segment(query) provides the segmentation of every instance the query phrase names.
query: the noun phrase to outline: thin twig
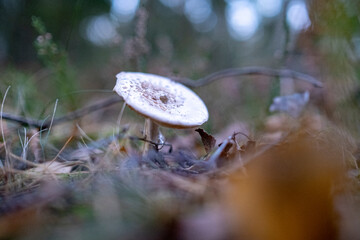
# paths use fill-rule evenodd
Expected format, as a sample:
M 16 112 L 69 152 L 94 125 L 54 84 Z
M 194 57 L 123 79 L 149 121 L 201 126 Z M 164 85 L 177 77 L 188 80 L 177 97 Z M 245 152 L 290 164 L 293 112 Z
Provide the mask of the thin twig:
M 11 160 L 15 159 L 24 163 L 32 167 L 36 167 L 40 165 L 36 163 L 35 163 L 32 161 L 25 159 L 10 152 L 9 151 L 9 156 L 11 159 Z
M 5 120 L 15 122 L 23 126 L 29 126 L 38 128 L 42 129 L 46 127 L 41 127 L 41 123 L 42 121 L 37 120 L 24 117 L 16 115 L 15 115 L 8 113 L 4 112 L 1 114 L 1 118 Z
M 240 76 L 249 75 L 262 75 L 274 77 L 279 77 L 290 78 L 296 80 L 304 81 L 309 83 L 316 87 L 323 87 L 322 82 L 311 76 L 306 74 L 287 69 L 274 69 L 263 67 L 259 67 L 255 66 L 253 67 L 236 68 L 226 69 L 222 70 L 211 74 L 197 80 L 193 80 L 185 78 L 172 78 L 172 79 L 190 87 L 194 88 L 204 86 L 218 80 L 228 77 Z
M 70 136 L 63 146 L 54 158 L 50 161 L 49 160 L 50 164 L 54 162 L 60 155 L 64 150 L 66 147 L 70 142 L 73 138 L 75 136 Z
M 252 141 L 252 139 L 246 134 L 242 132 L 236 132 L 232 135 L 232 139 L 234 140 L 236 136 L 236 135 L 240 135 L 245 136 L 248 140 Z
M 82 136 L 90 142 L 94 142 L 94 140 L 88 136 L 84 130 L 78 125 L 80 124 L 76 124 L 76 126 Z M 85 141 L 83 139 L 83 143 L 86 145 Z
M 156 148 L 156 152 L 157 151 L 161 150 L 164 146 L 168 146 L 169 148 L 168 152 L 171 153 L 173 149 L 172 144 L 168 143 L 157 143 L 153 141 L 149 140 L 145 138 L 142 138 L 134 136 L 129 136 L 129 139 L 132 140 L 143 141 L 151 144 Z
M 80 118 L 88 114 L 103 108 L 110 106 L 123 100 L 118 96 L 112 96 L 102 101 L 86 107 L 78 109 L 63 116 L 62 117 L 54 118 L 52 124 L 54 126 L 62 123 Z M 2 112 L 1 117 L 2 119 L 19 123 L 20 125 L 33 127 L 37 128 L 41 130 L 49 128 L 51 123 L 52 119 L 44 121 L 42 120 L 37 120 L 11 114 Z
M 74 111 L 61 117 L 57 118 L 54 119 L 53 125 L 55 125 L 66 122 L 74 120 L 84 116 L 95 111 L 99 110 L 112 105 L 121 101 L 123 100 L 118 96 L 116 95 L 113 96 L 108 98 L 100 102 L 94 104 Z M 48 123 L 45 123 L 43 127 L 47 127 Z

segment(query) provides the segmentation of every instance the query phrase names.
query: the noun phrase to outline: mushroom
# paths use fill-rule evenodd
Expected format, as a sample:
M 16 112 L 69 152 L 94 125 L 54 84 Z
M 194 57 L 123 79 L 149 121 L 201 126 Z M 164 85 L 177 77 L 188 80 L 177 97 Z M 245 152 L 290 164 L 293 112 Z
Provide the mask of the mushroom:
M 208 120 L 208 111 L 203 101 L 193 91 L 181 84 L 173 81 L 171 79 L 156 75 L 146 73 L 132 72 L 121 72 L 115 76 L 118 78 L 114 89 L 124 100 L 127 105 L 133 110 L 146 118 L 145 127 L 145 135 L 147 139 L 153 142 L 161 143 L 159 136 L 161 136 L 158 126 L 159 125 L 171 128 L 183 129 L 188 128 L 198 127 Z M 150 147 L 147 143 L 145 151 Z

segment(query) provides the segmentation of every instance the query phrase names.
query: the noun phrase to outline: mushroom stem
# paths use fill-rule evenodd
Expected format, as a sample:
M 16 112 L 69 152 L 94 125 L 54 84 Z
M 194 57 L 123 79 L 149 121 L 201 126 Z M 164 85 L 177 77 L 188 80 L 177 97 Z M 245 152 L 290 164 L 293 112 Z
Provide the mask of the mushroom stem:
M 159 126 L 149 118 L 146 118 L 145 123 L 145 127 L 144 132 L 146 139 L 152 142 L 158 143 L 159 141 L 160 132 L 159 130 Z M 145 142 L 144 149 L 143 153 L 145 154 L 153 147 L 150 142 Z M 155 148 L 154 148 L 155 150 L 157 149 Z

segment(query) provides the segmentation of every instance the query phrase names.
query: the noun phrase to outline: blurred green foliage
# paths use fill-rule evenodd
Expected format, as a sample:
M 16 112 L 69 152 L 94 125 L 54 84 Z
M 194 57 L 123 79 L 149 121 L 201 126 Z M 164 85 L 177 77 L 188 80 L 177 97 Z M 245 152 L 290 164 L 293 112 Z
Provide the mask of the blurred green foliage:
M 78 107 L 76 95 L 72 94 L 76 89 L 76 81 L 73 69 L 72 69 L 68 63 L 67 56 L 66 52 L 53 41 L 51 33 L 47 32 L 46 28 L 44 24 L 40 18 L 33 16 L 32 19 L 32 24 L 34 28 L 35 28 L 39 35 L 35 41 L 35 45 L 39 57 L 42 61 L 44 65 L 47 69 L 51 71 L 51 75 L 55 75 L 50 77 L 50 85 L 55 91 L 57 96 L 61 96 L 65 101 L 68 110 L 73 110 Z
M 22 115 L 27 116 L 27 115 L 40 117 L 39 115 L 43 110 L 42 106 L 42 102 L 45 100 L 43 95 L 38 92 L 36 85 L 33 84 L 32 75 L 18 69 L 10 68 L 1 74 L 2 79 L 6 80 L 0 85 L 10 86 L 17 91 L 10 91 L 9 96 L 7 100 L 7 104 L 12 106 Z M 1 98 L 5 97 L 2 95 L 6 92 L 1 91 L 0 96 Z

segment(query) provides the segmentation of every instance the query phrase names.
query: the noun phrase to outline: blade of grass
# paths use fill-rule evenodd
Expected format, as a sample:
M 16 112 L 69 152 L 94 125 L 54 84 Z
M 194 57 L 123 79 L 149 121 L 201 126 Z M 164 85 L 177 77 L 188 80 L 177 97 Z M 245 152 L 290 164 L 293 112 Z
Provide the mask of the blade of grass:
M 45 158 L 45 154 L 44 145 L 43 145 L 45 141 L 45 145 L 47 143 L 48 137 L 50 133 L 51 129 L 53 123 L 56 110 L 57 109 L 58 99 L 56 99 L 54 108 L 51 120 L 50 121 L 49 128 L 48 126 L 48 131 L 47 133 L 44 141 L 41 141 L 42 140 L 41 138 L 42 136 L 40 135 L 40 143 L 43 153 L 44 158 Z M 44 119 L 44 121 L 43 124 L 45 121 Z
M 63 151 L 73 138 L 75 136 L 71 136 L 65 143 L 63 146 L 54 158 L 50 161 L 51 163 L 55 161 Z

